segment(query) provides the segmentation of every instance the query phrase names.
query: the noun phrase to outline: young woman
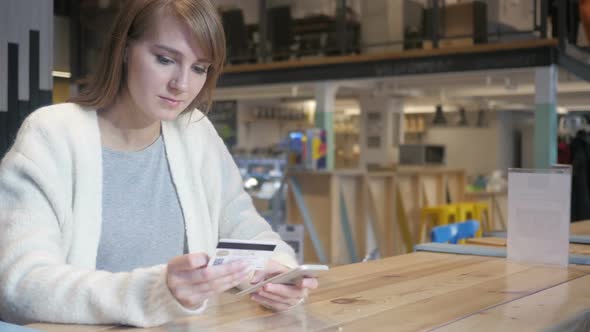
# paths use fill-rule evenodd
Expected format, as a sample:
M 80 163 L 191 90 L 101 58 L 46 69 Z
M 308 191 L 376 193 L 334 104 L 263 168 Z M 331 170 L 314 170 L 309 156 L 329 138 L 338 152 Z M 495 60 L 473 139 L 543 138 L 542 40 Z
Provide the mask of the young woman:
M 255 282 L 295 265 L 292 251 L 256 212 L 248 195 L 243 191 L 241 177 L 227 149 L 204 114 L 195 109 L 199 105 L 210 106 L 212 93 L 225 58 L 225 41 L 221 24 L 214 7 L 206 0 L 127 0 L 115 23 L 96 73 L 84 91 L 70 103 L 50 106 L 33 112 L 24 122 L 13 146 L 0 165 L 0 315 L 3 320 L 22 324 L 35 321 L 88 324 L 124 324 L 138 326 L 151 326 L 203 312 L 208 298 L 248 280 Z M 207 267 L 208 254 L 213 254 L 218 238 L 229 238 L 270 240 L 278 243 L 277 252 L 265 271 L 251 278 L 248 267 L 241 263 Z M 270 284 L 253 296 L 253 300 L 272 310 L 285 310 L 301 302 L 307 289 L 317 287 L 317 279 L 308 278 L 296 286 Z

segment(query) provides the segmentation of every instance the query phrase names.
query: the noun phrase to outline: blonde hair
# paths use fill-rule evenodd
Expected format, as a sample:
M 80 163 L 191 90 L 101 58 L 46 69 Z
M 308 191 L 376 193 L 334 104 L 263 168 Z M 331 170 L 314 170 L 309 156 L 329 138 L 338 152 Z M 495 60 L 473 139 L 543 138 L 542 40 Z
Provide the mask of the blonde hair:
M 88 83 L 78 96 L 71 98 L 70 102 L 99 109 L 109 107 L 115 100 L 121 91 L 125 80 L 124 52 L 129 41 L 139 40 L 158 17 L 164 14 L 172 14 L 189 27 L 205 56 L 211 63 L 204 86 L 185 111 L 190 111 L 200 105 L 205 105 L 205 114 L 210 109 L 214 90 L 225 61 L 226 51 L 224 31 L 220 19 L 216 10 L 209 0 L 126 0 L 115 20 L 105 44 L 100 61 L 95 73 L 88 79 Z

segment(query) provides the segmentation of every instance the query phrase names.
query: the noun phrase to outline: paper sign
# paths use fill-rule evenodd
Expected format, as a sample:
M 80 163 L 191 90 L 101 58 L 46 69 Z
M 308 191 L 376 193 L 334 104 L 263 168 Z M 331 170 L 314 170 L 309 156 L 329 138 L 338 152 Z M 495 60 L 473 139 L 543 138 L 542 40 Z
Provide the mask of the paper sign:
M 571 187 L 571 168 L 567 167 L 548 170 L 529 170 L 513 169 L 509 170 L 508 183 L 508 224 L 507 257 L 511 260 L 526 263 L 556 265 L 564 267 L 568 265 Z

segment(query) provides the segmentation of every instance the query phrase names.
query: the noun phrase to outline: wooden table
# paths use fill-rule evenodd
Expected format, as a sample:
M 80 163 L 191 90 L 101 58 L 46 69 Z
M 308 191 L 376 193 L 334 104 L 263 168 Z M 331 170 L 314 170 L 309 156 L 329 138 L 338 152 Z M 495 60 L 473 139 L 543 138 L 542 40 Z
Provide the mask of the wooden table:
M 586 276 L 511 302 L 476 313 L 466 318 L 436 330 L 437 332 L 466 331 L 539 331 L 558 324 L 573 317 L 582 321 L 583 317 L 575 317 L 583 314 L 587 315 L 587 311 L 590 306 L 590 276 Z M 579 327 L 576 331 L 583 331 Z
M 574 222 L 570 224 L 570 242 L 577 243 L 590 244 L 590 220 L 586 220 L 584 221 Z M 493 231 L 491 232 L 486 232 L 492 237 L 501 237 L 505 238 L 507 235 L 506 231 Z
M 590 220 L 585 220 L 587 221 L 583 221 L 571 223 L 570 230 L 570 235 L 590 235 Z
M 587 275 L 590 271 L 587 267 L 570 266 L 566 269 L 512 263 L 500 258 L 418 252 L 365 263 L 341 266 L 333 269 L 320 278 L 321 288 L 311 293 L 309 303 L 285 313 L 272 313 L 262 309 L 250 301 L 227 294 L 212 303 L 205 314 L 167 324 L 149 331 L 157 332 L 216 330 L 214 331 L 263 331 L 268 330 L 299 331 L 428 331 L 456 322 L 497 306 L 501 306 Z M 128 331 L 130 328 L 39 324 L 30 325 L 42 331 L 86 332 L 91 331 Z
M 466 240 L 466 244 L 493 247 L 506 247 L 507 243 L 507 238 L 491 237 L 482 237 L 480 238 L 471 238 Z M 570 243 L 569 246 L 569 253 L 571 254 L 590 255 L 590 245 Z

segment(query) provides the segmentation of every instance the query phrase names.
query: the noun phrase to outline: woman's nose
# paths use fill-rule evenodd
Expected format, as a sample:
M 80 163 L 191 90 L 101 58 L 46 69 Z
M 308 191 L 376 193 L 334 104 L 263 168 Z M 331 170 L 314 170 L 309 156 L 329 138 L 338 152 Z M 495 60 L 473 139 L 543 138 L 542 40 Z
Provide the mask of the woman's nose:
M 176 90 L 182 91 L 186 91 L 188 87 L 188 76 L 185 69 L 183 71 L 177 74 L 170 82 L 170 87 Z

